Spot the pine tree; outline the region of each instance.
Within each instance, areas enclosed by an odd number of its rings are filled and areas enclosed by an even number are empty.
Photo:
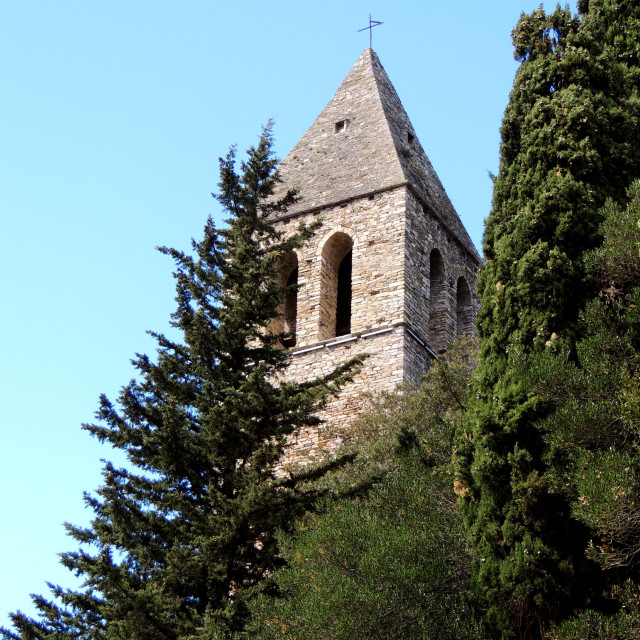
[[[488,619],[507,637],[542,638],[551,619],[560,618],[599,590],[598,578],[583,553],[589,529],[573,518],[565,496],[552,490],[547,476],[549,448],[535,421],[544,409],[516,372],[520,355],[546,349],[574,352],[578,315],[593,291],[584,270],[583,253],[599,243],[600,207],[608,196],[620,201],[629,182],[640,173],[640,111],[638,101],[637,39],[640,34],[634,2],[593,1],[580,3],[578,17],[559,7],[548,16],[541,8],[521,18],[512,35],[517,59],[521,61],[503,120],[500,168],[495,184],[493,204],[484,235],[485,266],[477,282],[482,305],[478,320],[480,343],[479,365],[471,386],[469,420],[459,432],[456,451],[457,485],[469,534],[476,550],[475,576],[478,589],[490,606]],[[625,52],[615,33],[626,33],[629,49]]]
[[[234,148],[220,163],[220,192],[217,198],[229,216],[226,229],[218,230],[209,218],[201,242],[193,242],[195,257],[167,247],[159,249],[176,261],[177,308],[170,323],[183,335],[182,343],[153,332],[158,345],[156,361],[138,353],[134,364],[140,376],[123,388],[117,404],[101,396],[97,423],[83,426],[91,435],[125,453],[130,464],[123,469],[106,462],[98,494],[84,496],[95,517],[88,528],[65,525],[80,550],[61,555],[63,565],[83,578],[83,586],[75,591],[51,585],[54,598],[34,597],[40,616],[33,620],[19,613],[11,615],[15,631],[2,630],[5,639],[67,638],[171,640],[177,639],[241,637],[248,618],[248,602],[259,593],[275,592],[270,576],[282,563],[275,531],[289,531],[298,517],[311,507],[323,492],[306,488],[303,482],[336,464],[278,476],[273,470],[283,454],[287,437],[302,425],[318,423],[314,415],[325,399],[352,375],[354,362],[310,384],[287,383],[282,375],[291,356],[280,344],[286,336],[269,333],[288,289],[280,285],[277,273],[287,255],[312,235],[313,230],[301,226],[297,234],[284,238],[269,222],[271,216],[283,213],[297,196],[292,190],[277,200],[273,192],[279,180],[269,124],[237,174]]]

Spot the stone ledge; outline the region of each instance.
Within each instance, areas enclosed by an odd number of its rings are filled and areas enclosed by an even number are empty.
[[[398,322],[386,327],[374,330],[366,330],[353,334],[338,337],[323,341],[307,346],[290,349],[293,357],[305,354],[322,349],[328,349],[353,342],[392,332],[399,328],[404,328],[409,335],[434,359],[438,359],[437,355],[417,334],[406,322]]]

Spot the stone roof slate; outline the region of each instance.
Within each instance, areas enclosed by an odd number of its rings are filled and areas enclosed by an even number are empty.
[[[280,165],[281,174],[286,186],[299,187],[301,199],[288,213],[299,213],[401,185],[408,184],[428,208],[438,217],[465,248],[479,261],[479,256],[421,145],[398,96],[375,52],[366,48],[325,108]]]

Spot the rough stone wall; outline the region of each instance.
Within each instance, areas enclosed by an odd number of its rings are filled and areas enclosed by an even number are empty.
[[[355,355],[368,353],[363,371],[331,401],[321,415],[327,426],[304,429],[292,439],[290,450],[283,464],[312,459],[322,447],[333,449],[341,443],[335,427],[346,428],[365,411],[371,396],[384,391],[392,391],[406,383],[418,384],[436,353],[452,342],[458,330],[458,283],[463,277],[473,301],[477,263],[475,258],[430,211],[426,210],[409,187],[400,187],[282,219],[276,223],[283,231],[293,233],[302,219],[307,222],[320,218],[324,222],[317,234],[297,252],[298,282],[296,345],[292,350],[292,362],[286,373],[287,379],[303,381],[325,374]],[[335,313],[335,296],[327,295],[333,285],[327,280],[335,280],[337,264],[353,244],[351,335],[335,337],[327,328],[331,325],[330,315]],[[430,271],[430,255],[436,248],[442,258],[443,271],[438,300],[442,308],[436,327],[430,326],[432,275]],[[465,311],[466,315],[461,324],[473,331]]]
[[[301,381],[329,373],[350,358],[364,353],[368,354],[363,371],[335,397],[330,399],[325,410],[319,414],[326,424],[316,427],[304,428],[292,438],[290,449],[282,465],[312,460],[322,448],[334,450],[341,444],[340,431],[345,429],[365,411],[370,401],[370,395],[386,391],[391,392],[403,383],[405,375],[405,331],[403,325],[340,337],[294,352],[287,373],[289,379]]]
[[[360,415],[367,405],[366,394],[392,390],[404,382],[418,383],[434,357],[445,350],[459,331],[473,331],[475,287],[479,256],[443,188],[377,55],[370,49],[365,50],[325,108],[281,164],[282,188],[298,186],[302,197],[277,224],[285,233],[293,233],[300,222],[322,219],[323,225],[314,238],[297,252],[298,284],[295,345],[287,376],[300,382],[327,373],[353,355],[369,352],[363,372],[328,405],[322,417],[344,428]],[[340,261],[352,250],[350,335],[336,337],[336,308],[344,309],[349,291],[338,280]],[[293,439],[289,461],[321,446],[337,446],[329,430],[305,429]],[[348,330],[349,324],[341,322],[340,333]],[[289,317],[294,315],[288,303]]]
[[[405,270],[405,319],[409,327],[435,352],[441,351],[451,344],[457,333],[457,288],[459,279],[463,277],[469,288],[472,301],[475,297],[475,284],[478,267],[477,260],[430,211],[426,210],[411,190],[407,188]],[[441,308],[437,310],[431,309],[431,288],[430,257],[434,249],[438,250],[443,261],[444,273],[441,289],[434,299],[439,301]],[[433,311],[440,311],[437,324],[431,323]],[[475,332],[475,324],[467,322],[468,331]]]
[[[292,361],[286,373],[287,379],[303,381],[328,373],[353,356],[364,353],[368,354],[363,371],[335,397],[330,400],[320,417],[328,422],[326,427],[304,429],[293,438],[284,465],[312,459],[323,446],[333,449],[341,442],[335,433],[335,427],[346,428],[363,413],[369,401],[368,395],[395,390],[405,379],[404,276],[406,188],[400,187],[379,193],[366,194],[362,197],[280,220],[276,224],[287,233],[293,233],[301,221],[309,222],[321,218],[322,226],[313,238],[297,252],[299,290],[297,304],[296,346],[292,351]],[[326,295],[332,284],[326,280],[337,278],[335,264],[349,248],[347,238],[352,242],[351,335],[335,337],[326,329],[332,322],[326,318],[335,312],[335,296]]]
[[[427,371],[433,361],[433,357],[430,351],[426,347],[425,343],[408,327],[406,327],[404,333],[403,384],[407,384],[417,386],[420,384],[422,377]]]
[[[325,246],[335,238],[336,234],[348,236],[353,243],[353,256],[351,318],[351,333],[355,334],[392,325],[403,320],[404,286],[404,220],[406,189],[402,187],[381,193],[373,194],[344,203],[316,210],[302,216],[294,216],[276,223],[287,232],[294,232],[301,220],[309,222],[318,218],[323,220],[322,226],[309,243],[298,251],[298,280],[300,287],[297,304],[296,348],[302,348],[331,338],[324,329],[329,323],[327,316],[335,313],[335,300],[326,300],[321,293],[327,289],[322,280],[336,276],[335,269],[327,268],[326,260],[331,258],[324,253]]]

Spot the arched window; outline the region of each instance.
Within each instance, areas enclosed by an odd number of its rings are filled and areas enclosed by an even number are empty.
[[[284,303],[280,309],[281,315],[272,325],[272,331],[275,333],[284,333],[289,335],[281,341],[285,347],[294,347],[296,343],[297,301],[297,289],[287,291],[284,295]],[[298,281],[298,259],[296,253],[292,252],[282,260],[279,275],[279,279],[281,286],[291,287],[297,285]]]
[[[284,326],[284,332],[291,334],[282,341],[285,347],[290,347],[295,346],[296,342],[297,301],[297,289],[290,290],[285,293]],[[298,283],[298,267],[297,264],[288,277],[285,283],[287,287],[295,287]]]
[[[321,279],[321,293],[319,315],[319,339],[323,340],[351,333],[352,264],[352,250],[353,242],[349,235],[343,232],[336,232],[325,243],[322,250]]]
[[[447,324],[445,278],[444,262],[438,249],[432,249],[430,256],[430,284],[429,307],[429,342],[432,349],[437,352],[441,352],[445,350],[448,342],[447,338],[448,328]]]
[[[335,336],[347,335],[351,333],[351,309],[352,287],[352,251],[350,250],[343,258],[338,269],[337,288],[336,321]]]
[[[473,333],[474,321],[474,313],[470,289],[464,277],[460,277],[457,282],[456,309],[456,325],[457,335],[461,335],[465,334],[469,335]]]

